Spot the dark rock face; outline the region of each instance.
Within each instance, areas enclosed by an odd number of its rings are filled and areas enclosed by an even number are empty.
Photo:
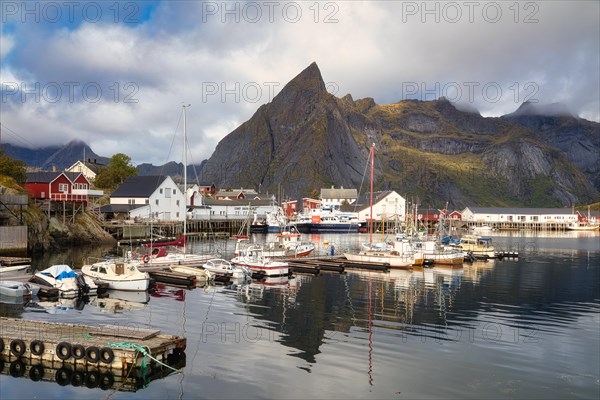
[[[202,169],[203,179],[223,188],[250,187],[296,199],[316,193],[323,187],[368,187],[368,179],[365,175],[370,143],[376,144],[376,187],[395,190],[404,195],[435,204],[449,202],[451,207],[459,207],[469,204],[492,205],[564,206],[597,200],[600,186],[598,152],[600,148],[599,124],[565,115],[564,108],[556,105],[542,109],[527,104],[515,113],[501,118],[485,118],[474,112],[457,110],[447,99],[425,102],[408,100],[386,105],[377,105],[372,98],[354,100],[349,93],[340,99],[328,93],[317,65],[313,63],[289,82],[271,103],[261,106],[251,118],[223,139]]]

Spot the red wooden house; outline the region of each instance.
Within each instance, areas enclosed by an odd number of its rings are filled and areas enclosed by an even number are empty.
[[[441,211],[440,210],[430,209],[427,209],[423,210],[418,210],[417,217],[418,221],[429,222],[437,222],[440,218]]]
[[[462,220],[462,214],[456,210],[447,215],[446,216],[445,218],[451,220]]]
[[[62,172],[35,172],[27,174],[27,180],[24,186],[33,199],[60,201],[87,202],[90,183],[82,173]]]
[[[297,200],[292,200],[294,201],[288,201],[282,202],[281,206],[284,212],[284,215],[289,218],[293,216],[297,211]]]
[[[306,214],[310,214],[314,211],[312,210],[317,210],[321,208],[322,201],[310,198],[303,198],[302,201],[302,205],[303,213]]]

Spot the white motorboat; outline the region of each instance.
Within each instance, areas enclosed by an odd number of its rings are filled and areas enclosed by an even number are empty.
[[[256,272],[263,273],[267,276],[280,276],[289,274],[289,266],[287,262],[273,260],[268,257],[264,256],[262,246],[254,245],[245,249],[242,254],[232,259],[231,263],[239,267],[245,267],[252,271]]]
[[[245,267],[239,267],[233,264],[229,261],[224,259],[215,258],[207,261],[203,266],[204,269],[214,274],[219,275],[230,275],[234,279],[240,279],[251,278],[251,272]]]
[[[460,244],[458,245],[458,249],[462,250],[465,257],[471,254],[475,256],[484,256],[488,258],[496,258],[495,248],[492,244],[492,239],[488,237],[483,237],[476,235],[463,235],[460,240]]]
[[[28,297],[32,296],[37,295],[39,290],[39,286],[31,283],[7,280],[0,280],[0,295],[14,297]]]
[[[113,260],[109,260],[82,266],[82,273],[87,277],[108,283],[108,289],[128,291],[144,291],[148,289],[150,280],[150,275],[146,272],[141,272],[137,267],[138,263]]]
[[[46,269],[35,273],[33,278],[35,282],[53,287],[59,289],[59,297],[71,298],[88,295],[96,295],[98,287],[92,278],[79,274],[74,271],[67,265],[54,265]]]
[[[345,258],[350,261],[357,262],[362,262],[375,263],[385,265],[389,265],[390,268],[409,268],[414,264],[415,260],[414,256],[405,255],[395,250],[362,250],[355,253],[344,253]]]
[[[204,268],[186,265],[171,265],[169,268],[171,271],[187,275],[192,275],[196,277],[196,284],[204,284],[209,282],[214,281],[214,274]]]
[[[30,265],[16,265],[12,266],[0,265],[0,279],[8,279],[13,277],[22,276],[26,273],[27,269],[30,268]]]

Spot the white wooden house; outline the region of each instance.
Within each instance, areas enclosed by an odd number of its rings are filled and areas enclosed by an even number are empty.
[[[344,189],[343,186],[337,189],[333,185],[330,189],[322,188],[320,192],[321,204],[323,207],[327,207],[331,206],[335,207],[340,206],[343,204],[352,204],[356,202],[357,198],[357,189]]]
[[[66,169],[64,170],[67,172],[82,173],[86,178],[86,179],[92,183],[95,182],[96,175],[97,175],[102,165],[97,163],[95,159],[94,160],[88,159],[88,161],[78,161]]]
[[[186,214],[185,196],[170,176],[137,176],[129,178],[113,192],[110,198],[110,204],[101,208],[102,212],[122,213],[127,212],[130,219],[152,220],[159,221],[184,221]]]
[[[406,202],[404,198],[395,191],[381,191],[373,193],[373,219],[380,221],[382,220],[387,221],[395,220],[399,221],[403,221],[405,216],[405,210]],[[355,210],[359,220],[364,221],[371,219],[370,208],[370,194],[368,191],[358,199],[355,204],[345,206],[340,209],[345,212]]]

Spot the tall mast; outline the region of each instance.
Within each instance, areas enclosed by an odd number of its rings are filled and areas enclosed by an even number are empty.
[[[187,218],[187,155],[187,129],[186,112],[186,108],[191,106],[191,104],[181,106],[183,107],[183,153],[184,175],[184,186],[183,190],[184,196],[184,211],[183,216],[184,220],[183,229],[184,242],[183,251],[185,255],[186,248],[185,244],[186,240]]]
[[[374,148],[375,144],[373,143],[371,147],[370,154],[370,161],[371,165],[370,174],[370,212],[369,233],[369,237],[370,249],[372,244],[373,222],[374,221],[373,214],[373,181],[374,171],[373,173],[374,165]]]

